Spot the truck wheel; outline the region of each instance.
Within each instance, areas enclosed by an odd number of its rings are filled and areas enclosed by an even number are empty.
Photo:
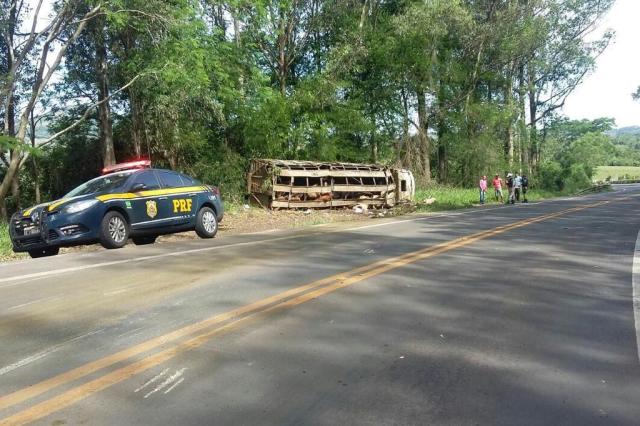
[[[209,207],[202,207],[199,211],[197,215],[196,222],[195,231],[198,236],[202,238],[212,238],[216,235],[218,228],[218,223],[216,215],[214,211]]]
[[[127,242],[129,234],[129,226],[123,215],[116,211],[109,211],[104,217],[101,224],[101,231],[100,242],[102,246],[108,249],[115,249],[123,247]]]
[[[57,255],[59,252],[59,247],[47,247],[39,249],[31,250],[28,251],[29,255],[33,258],[37,258],[53,256]]]
[[[133,241],[135,245],[147,245],[155,243],[157,236],[140,236],[136,237],[132,237],[132,241]]]

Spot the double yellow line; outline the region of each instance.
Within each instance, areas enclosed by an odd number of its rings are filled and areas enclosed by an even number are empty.
[[[151,351],[160,347],[170,345],[169,347],[148,355],[90,381],[79,385],[7,417],[0,421],[0,425],[14,425],[32,422],[71,405],[85,398],[157,366],[185,352],[200,346],[212,338],[247,324],[275,311],[288,309],[378,275],[439,254],[460,248],[481,240],[512,230],[582,210],[607,204],[607,200],[532,218],[445,242],[403,255],[383,260],[298,287],[215,316],[152,339],[116,353],[81,366],[41,382],[0,397],[0,411],[9,408],[62,386],[67,385],[84,377]]]

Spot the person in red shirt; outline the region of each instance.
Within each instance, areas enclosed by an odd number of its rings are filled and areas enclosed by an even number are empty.
[[[499,176],[500,175],[496,174],[492,182],[494,188],[496,201],[498,201],[503,202],[502,185],[503,181],[502,180]]]

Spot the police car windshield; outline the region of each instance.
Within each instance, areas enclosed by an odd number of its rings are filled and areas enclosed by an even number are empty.
[[[109,192],[121,187],[129,177],[133,171],[123,172],[115,173],[93,179],[79,186],[64,196],[66,198],[91,194]]]

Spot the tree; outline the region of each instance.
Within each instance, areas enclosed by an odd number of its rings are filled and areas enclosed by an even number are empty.
[[[25,36],[17,32],[18,24],[27,12],[22,1],[11,0],[7,12],[0,15],[1,22],[0,29],[10,59],[6,74],[2,75],[2,83],[0,87],[0,104],[4,112],[4,126],[3,133],[5,137],[13,138],[14,142],[9,162],[0,187],[0,204],[3,208],[2,214],[6,215],[4,204],[6,196],[25,158],[25,139],[31,113],[37,102],[63,58],[69,45],[75,41],[85,28],[90,20],[98,14],[100,8],[97,6],[85,13],[80,20],[76,20],[76,11],[81,2],[72,0],[60,2],[50,21],[42,29],[38,28],[40,12],[43,1],[39,0],[32,15],[30,30]],[[37,58],[35,66],[35,79],[29,91],[21,95],[27,102],[22,107],[16,127],[11,111],[15,108],[16,90],[21,89],[18,83],[26,68],[25,60],[31,55]],[[72,28],[70,36],[62,38],[63,33]],[[57,47],[57,51],[52,48]]]

